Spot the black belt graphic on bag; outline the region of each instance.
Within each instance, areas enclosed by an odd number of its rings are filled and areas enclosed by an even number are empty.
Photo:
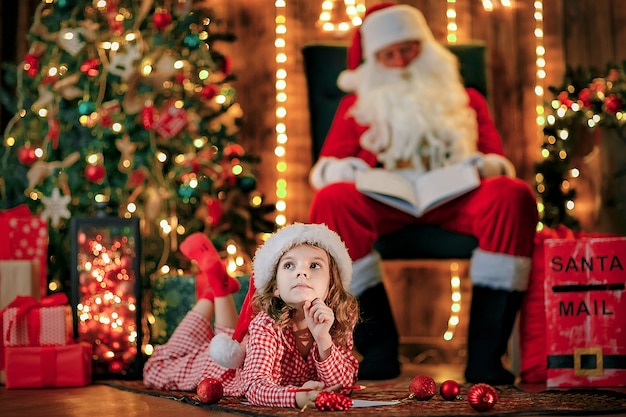
[[[571,292],[602,291],[621,291],[626,288],[626,284],[620,283],[615,284],[582,284],[560,285],[553,285],[552,290],[554,293]]]
[[[568,355],[548,355],[547,360],[547,365],[548,369],[556,369],[560,368],[569,369],[574,369],[576,376],[602,376],[604,369],[626,369],[626,355],[616,355],[602,354],[602,347],[588,347],[584,348],[574,348],[574,354]]]

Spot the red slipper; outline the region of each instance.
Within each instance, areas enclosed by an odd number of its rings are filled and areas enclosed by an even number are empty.
[[[230,295],[240,290],[240,283],[235,279],[228,275],[217,251],[210,240],[204,233],[196,232],[188,236],[180,245],[180,251],[187,257],[197,263],[202,273],[197,275],[196,280],[201,279],[205,276],[212,291],[214,297],[220,297]]]
[[[221,262],[213,264],[208,270],[203,271],[206,275],[209,286],[213,293],[214,297],[223,297],[238,292],[241,286],[238,280],[230,276]]]
[[[196,232],[188,236],[180,245],[180,251],[188,258],[197,262],[201,270],[205,271],[207,269],[217,262],[221,262],[219,254],[208,237],[203,232]]]

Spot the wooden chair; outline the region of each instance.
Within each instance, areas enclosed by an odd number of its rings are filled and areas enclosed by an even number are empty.
[[[467,335],[467,320],[469,312],[471,289],[469,277],[469,259],[478,242],[474,237],[450,232],[439,227],[430,225],[413,225],[399,231],[380,237],[375,246],[383,258],[384,281],[398,328],[402,344],[430,345],[441,346],[446,332],[451,331],[446,337],[454,336],[448,345],[457,349],[464,349]],[[339,73],[346,68],[347,45],[335,43],[310,43],[302,49],[307,86],[313,161],[317,159],[339,102],[345,93],[338,88],[336,83]],[[467,44],[449,45],[450,50],[458,56],[461,64],[461,73],[466,86],[475,88],[488,97],[487,57],[485,43],[473,42]],[[451,308],[453,299],[460,296],[461,314],[457,315]],[[464,317],[463,321],[457,327],[454,316]]]

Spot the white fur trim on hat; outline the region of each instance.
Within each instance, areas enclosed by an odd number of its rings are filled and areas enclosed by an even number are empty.
[[[284,254],[296,245],[307,244],[319,247],[327,251],[333,258],[338,266],[341,281],[346,289],[349,287],[352,277],[352,261],[344,243],[336,233],[323,224],[311,224],[295,223],[281,229],[275,233],[256,251],[253,262],[254,284],[257,289],[263,288],[275,275],[277,266],[280,259]]]
[[[360,28],[363,54],[366,61],[374,58],[375,53],[381,49],[396,43],[411,40],[432,41],[433,35],[428,26],[422,13],[417,9],[409,5],[401,4],[372,12],[364,21]]]

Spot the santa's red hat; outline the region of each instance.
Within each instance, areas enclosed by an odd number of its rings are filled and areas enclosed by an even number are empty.
[[[277,265],[284,253],[296,246],[302,244],[307,244],[324,249],[334,260],[338,267],[341,282],[347,290],[352,278],[352,261],[344,243],[338,235],[324,224],[309,224],[295,223],[281,229],[275,233],[256,251],[253,262],[253,272],[250,282],[249,288],[242,306],[234,333],[231,338],[224,334],[219,334],[214,337],[209,347],[210,356],[219,364],[227,368],[236,368],[242,365],[245,356],[245,352],[241,343],[247,334],[249,325],[255,314],[251,305],[253,296],[256,290],[262,290],[275,278]]]
[[[392,44],[409,40],[431,41],[434,37],[422,13],[414,7],[404,4],[397,5],[393,3],[379,3],[369,8],[366,12],[361,26],[355,29],[347,54],[347,69],[340,74],[337,82],[339,87],[346,92],[355,92],[358,79],[358,68],[362,62],[373,62],[377,51]]]

